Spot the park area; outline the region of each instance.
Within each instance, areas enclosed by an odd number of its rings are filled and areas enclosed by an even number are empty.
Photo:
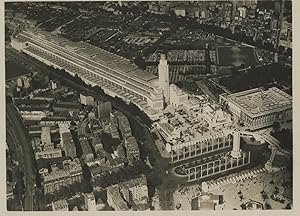
[[[19,76],[24,75],[30,73],[30,71],[23,66],[14,62],[10,61],[6,61],[5,64],[5,79],[8,80],[15,78]]]
[[[246,66],[253,66],[258,64],[258,58],[255,49],[250,47],[246,47],[232,46],[234,47],[228,46],[219,46],[221,47],[217,47],[217,61],[218,65],[225,66],[233,66],[238,67],[243,65]]]
[[[292,87],[292,68],[287,66],[282,65],[278,63],[252,68],[245,72],[237,73],[233,72],[231,76],[221,77],[218,81],[219,84],[227,89],[232,92],[237,92],[246,90],[263,86],[268,87],[275,86],[280,88],[287,89]]]

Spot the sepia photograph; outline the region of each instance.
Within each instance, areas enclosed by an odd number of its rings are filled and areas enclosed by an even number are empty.
[[[5,145],[6,157],[3,162],[5,167],[6,211],[24,212],[59,211],[152,211],[185,211],[198,212],[204,210],[228,211],[239,210],[282,210],[288,214],[293,208],[293,82],[292,78],[293,0],[237,0],[157,1],[4,1],[4,9],[5,55]]]

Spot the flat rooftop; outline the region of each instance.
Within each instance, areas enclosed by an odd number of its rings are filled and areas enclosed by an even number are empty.
[[[264,90],[257,88],[245,91],[232,94],[225,96],[228,100],[233,103],[250,116],[252,117],[256,117],[292,108],[292,97],[283,91],[275,87],[273,87],[266,90]]]
[[[27,31],[32,33],[39,37],[47,40],[63,48],[67,49],[98,63],[98,68],[101,64],[105,68],[117,71],[129,76],[138,78],[145,83],[143,84],[152,85],[156,83],[148,82],[157,78],[157,76],[139,69],[136,65],[129,60],[120,56],[84,42],[80,42],[76,43],[62,37],[57,36],[45,31],[37,29],[32,28]],[[17,36],[22,40],[26,37]]]

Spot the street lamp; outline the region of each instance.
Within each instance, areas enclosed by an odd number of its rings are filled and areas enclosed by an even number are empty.
[[[263,191],[262,189],[261,194],[265,193],[264,188],[265,190],[264,182],[263,180],[262,184],[263,182]]]
[[[272,174],[272,179],[270,183],[270,184],[274,184],[274,179],[273,181],[274,175],[273,171]]]
[[[241,184],[239,180],[238,184],[239,186],[239,190],[238,194],[241,195],[242,194],[241,189]]]

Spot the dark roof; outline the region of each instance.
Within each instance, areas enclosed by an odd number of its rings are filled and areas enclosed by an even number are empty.
[[[30,125],[28,129],[30,131],[35,131],[40,132],[42,127],[44,126],[40,125]],[[51,131],[52,130],[57,128],[54,126],[50,126]]]
[[[79,103],[71,102],[59,102],[53,106],[54,110],[56,108],[63,108],[76,109],[80,110],[81,106]]]
[[[24,125],[28,126],[32,125],[36,125],[41,121],[37,120],[24,120]]]
[[[32,125],[30,126],[29,126],[28,130],[31,131],[41,131],[42,126],[40,125]]]
[[[45,100],[29,99],[17,99],[19,98],[15,99],[14,101],[17,105],[21,104],[32,105],[36,105],[49,104],[49,101]]]
[[[43,121],[75,121],[79,119],[71,117],[67,117],[51,116],[47,116],[49,117],[45,117],[40,120]]]
[[[38,159],[36,162],[38,170],[42,169],[43,168],[48,168],[48,165],[51,163],[56,163],[60,162],[71,159],[67,156],[63,156],[63,157],[54,158],[44,159]]]
[[[79,93],[84,96],[88,97],[91,96],[89,97],[94,97],[93,94],[89,93],[85,91],[80,91]]]
[[[19,110],[22,111],[39,111],[48,110],[50,106],[49,104],[42,104],[38,105],[18,105]]]
[[[54,111],[53,114],[53,116],[62,117],[70,117],[70,115],[68,111]]]

